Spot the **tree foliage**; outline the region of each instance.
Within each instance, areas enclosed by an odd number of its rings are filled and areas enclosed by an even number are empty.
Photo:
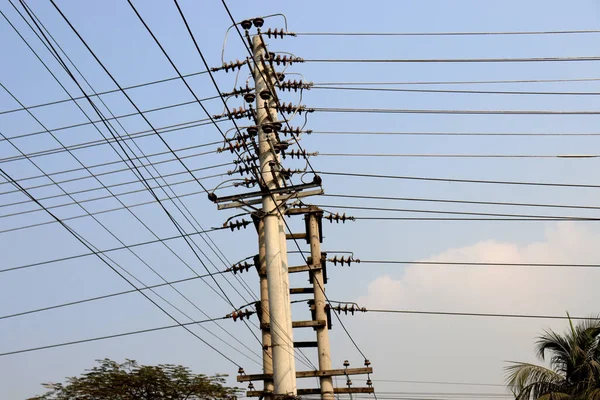
[[[569,317],[570,329],[562,335],[550,330],[546,331],[539,338],[536,344],[536,354],[540,360],[549,362],[549,368],[527,363],[513,362],[506,369],[508,376],[508,385],[514,393],[516,400],[600,400],[600,319],[596,318],[585,320],[575,326]]]
[[[208,376],[192,373],[189,368],[177,365],[163,364],[156,366],[142,366],[133,360],[127,360],[121,364],[109,359],[96,360],[100,364],[85,372],[80,376],[67,378],[66,383],[47,383],[42,385],[50,391],[40,396],[34,397],[28,400],[206,400],[210,399],[225,400],[235,399],[239,392],[238,388],[230,388],[225,386],[225,375]]]

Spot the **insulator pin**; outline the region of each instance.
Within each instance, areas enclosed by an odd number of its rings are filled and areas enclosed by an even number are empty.
[[[256,312],[246,309],[242,310],[236,310],[231,313],[226,315],[226,318],[232,318],[235,322],[238,318],[241,320],[245,319],[243,318],[249,319],[250,316]]]
[[[245,263],[238,263],[233,265],[232,267],[227,269],[228,270],[225,271],[232,272],[237,275],[237,272],[243,273],[244,271],[248,271],[250,267],[254,265],[247,262],[243,262]]]
[[[367,312],[366,308],[362,307],[357,306],[359,305],[353,304],[344,304],[343,306],[339,304],[336,306],[331,306],[327,305],[326,307],[329,307],[329,309],[338,312],[338,314],[341,314],[342,312],[346,315],[350,312],[352,316],[356,312]],[[344,365],[347,369],[346,363],[345,361]]]
[[[246,174],[250,174],[252,171],[253,170],[252,167],[248,166],[239,166],[238,168],[232,171],[228,171],[227,173],[228,175],[232,175],[236,172],[243,176]]]
[[[231,231],[243,229],[242,228],[246,229],[245,228],[252,222],[245,220],[235,220],[237,221],[233,221],[224,224],[224,227],[227,227],[231,229]]]
[[[345,213],[341,215],[338,213],[334,213],[336,214],[330,214],[324,217],[326,219],[330,221],[330,223],[336,222],[337,223],[341,222],[345,223],[346,220],[351,221],[355,221],[355,217],[351,216],[346,216],[346,214]]]
[[[257,179],[255,178],[243,178],[245,179],[241,182],[234,182],[233,184],[235,187],[244,186],[248,188],[253,187],[258,183]]]
[[[343,256],[337,257],[339,256],[335,256],[332,258],[326,260],[330,262],[332,262],[336,267],[338,262],[343,267],[346,263],[349,267],[353,263],[360,263],[361,261],[360,259],[356,259],[352,256],[345,257]]]
[[[266,34],[270,39],[273,35],[274,38],[279,38],[283,39],[285,35],[286,36],[293,36],[293,37],[297,36],[295,33],[291,32],[285,32],[283,28],[279,29],[276,28],[272,30],[270,27],[264,34]]]
[[[237,60],[235,62],[225,63],[220,67],[215,67],[211,68],[211,72],[216,72],[222,70],[224,70],[227,74],[230,70],[233,71],[237,69],[241,69],[242,66],[248,63],[247,59],[243,61]]]
[[[241,85],[239,89],[235,89],[231,92],[222,93],[221,96],[224,97],[235,96],[237,99],[237,97],[245,94],[248,94],[254,90],[247,85],[245,86],[247,87],[242,87]]]
[[[300,115],[304,112],[309,113],[315,112],[313,108],[308,108],[304,105],[293,105],[292,103],[288,103],[287,106],[284,102],[284,104],[278,105],[277,104],[276,109],[282,113],[293,114],[291,113],[296,113]]]
[[[299,127],[292,128],[290,127],[284,127],[281,131],[281,132],[285,137],[289,134],[292,136],[297,136],[301,134],[299,133],[305,133],[309,134],[312,133],[312,130],[303,130]]]
[[[301,63],[305,60],[299,57],[296,57],[285,55],[282,56],[278,54],[273,53],[269,53],[269,57],[268,61],[276,63],[279,67],[279,65],[291,65],[294,63]]]
[[[304,89],[308,90],[313,86],[313,82],[307,82],[297,81],[287,80],[289,81],[282,82],[278,84],[278,87],[282,90],[286,90],[290,91],[294,90],[296,92],[301,89]]]

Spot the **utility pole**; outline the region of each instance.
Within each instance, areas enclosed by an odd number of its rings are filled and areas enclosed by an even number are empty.
[[[260,172],[265,192],[262,197],[262,221],[268,291],[269,315],[273,362],[274,395],[296,395],[296,375],[289,290],[289,282],[286,245],[282,216],[281,202],[277,202],[271,190],[281,188],[282,182],[278,169],[280,164],[275,149],[277,141],[273,126],[278,123],[275,97],[271,90],[275,85],[274,79],[275,75],[268,62],[269,56],[261,36],[255,35],[252,41],[252,50],[254,62],[253,75],[256,95],[256,121],[258,128],[258,152]]]
[[[315,207],[310,207],[311,211],[305,214],[308,240],[310,244],[310,257],[309,264],[311,268],[310,272],[313,284],[314,296],[314,300],[313,304],[316,320],[327,320],[328,318],[326,311],[327,306],[324,289],[324,283],[322,266],[321,241],[322,211]],[[319,370],[331,370],[330,344],[328,330],[328,326],[320,326],[315,328],[316,332]],[[321,400],[333,400],[334,396],[333,380],[331,376],[320,376],[321,396]]]
[[[315,206],[306,206],[302,199],[310,196],[323,194],[321,178],[313,171],[313,181],[294,184],[292,174],[301,173],[306,176],[310,155],[299,145],[298,136],[312,131],[288,125],[296,116],[314,111],[301,104],[281,103],[276,90],[295,92],[311,89],[312,83],[285,79],[284,73],[290,64],[304,62],[300,57],[270,53],[263,38],[282,38],[296,35],[283,29],[260,31],[264,23],[263,17],[241,22],[251,55],[246,60],[227,63],[210,70],[232,72],[246,66],[250,69],[255,88],[247,86],[220,95],[228,99],[241,96],[249,106],[229,109],[213,118],[249,119],[251,124],[244,133],[236,123],[233,137],[225,137],[224,145],[218,152],[228,151],[236,154],[235,169],[227,173],[242,175],[232,186],[259,187],[259,190],[218,197],[214,191],[207,196],[221,209],[240,208],[251,214],[258,234],[259,252],[253,259],[260,281],[260,301],[255,304],[262,334],[263,373],[247,375],[243,368],[239,368],[237,382],[249,382],[246,397],[260,397],[269,400],[293,399],[300,395],[320,395],[322,400],[334,400],[334,394],[374,393],[369,373],[373,371],[368,360],[364,360],[364,368],[351,368],[348,360],[343,361],[344,368],[332,369],[329,336],[333,312],[348,314],[360,310],[352,304],[333,306],[324,293],[327,280],[327,262],[332,262],[334,266],[360,262],[352,257],[329,258],[321,251],[323,219],[338,223],[354,218],[330,213],[324,217],[324,211]],[[318,369],[296,371],[294,349],[317,348]],[[312,318],[308,320],[292,320],[290,295],[302,295],[312,294],[312,298],[300,300],[308,303]],[[302,256],[304,265],[288,266],[287,240],[293,240],[302,255],[299,241],[305,241],[310,249],[310,257]],[[284,217],[304,216],[305,231],[297,233],[286,232]],[[312,287],[290,287],[289,274],[307,273]],[[293,341],[293,328],[315,330],[316,341]],[[281,159],[287,157],[306,161],[307,167],[296,170],[282,168]],[[297,388],[296,378],[319,378],[320,388]],[[352,387],[351,375],[367,375],[367,387]],[[246,220],[230,222],[231,217],[224,225],[232,230],[244,228],[251,223]],[[247,318],[254,312],[244,309],[227,314],[235,320]],[[243,260],[229,268],[234,273],[247,271],[251,265]],[[346,376],[346,388],[333,386],[333,376]],[[263,390],[254,390],[253,381],[263,381]],[[281,140],[280,135],[291,135],[291,140]],[[250,35],[251,26],[256,27],[256,34]],[[275,66],[283,65],[282,71],[275,71]],[[299,149],[287,150],[297,144]],[[282,123],[278,119],[278,113],[282,114]]]

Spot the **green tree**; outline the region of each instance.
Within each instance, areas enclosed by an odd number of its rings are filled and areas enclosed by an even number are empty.
[[[235,399],[240,389],[225,387],[225,375],[209,376],[192,373],[188,367],[165,364],[154,366],[142,366],[133,360],[127,360],[121,364],[108,359],[96,361],[100,364],[85,372],[81,376],[67,378],[66,383],[47,383],[42,385],[50,391],[40,396],[34,397],[28,400],[207,400],[211,399],[226,400]]]
[[[506,368],[508,385],[517,400],[600,400],[600,319],[596,318],[586,319],[575,325],[569,316],[569,330],[562,335],[550,330],[545,331],[538,339],[536,343],[536,354],[540,360],[549,362],[549,368],[528,363],[518,362],[513,362]]]

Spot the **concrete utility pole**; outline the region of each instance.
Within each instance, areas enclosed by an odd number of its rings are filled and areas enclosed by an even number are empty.
[[[274,395],[297,395],[296,375],[289,290],[289,283],[285,232],[281,215],[283,210],[277,209],[279,205],[272,191],[280,187],[281,183],[278,158],[275,152],[276,136],[270,128],[277,119],[277,112],[274,96],[270,89],[274,87],[274,73],[268,62],[268,53],[260,35],[255,35],[252,41],[252,49],[254,61],[253,75],[256,91],[256,111],[258,131],[258,142],[260,173],[266,192],[262,197],[262,220],[263,232],[258,232],[263,238],[268,288],[269,320],[272,347]]]
[[[326,308],[327,304],[324,291],[324,285],[323,272],[321,266],[321,244],[320,223],[322,219],[322,211],[314,206],[314,211],[306,214],[305,217],[308,229],[307,234],[310,245],[311,261],[311,270],[314,293],[314,306],[316,320],[327,320]],[[319,370],[324,371],[331,370],[330,344],[329,339],[328,326],[316,326],[317,347],[318,355]],[[321,396],[321,400],[334,400],[334,393],[333,380],[331,376],[320,376]]]
[[[323,194],[322,181],[314,170],[312,182],[305,181],[310,153],[300,147],[297,136],[311,131],[288,125],[297,115],[314,111],[301,104],[280,103],[275,90],[294,92],[311,89],[312,83],[286,79],[284,73],[288,65],[304,62],[299,57],[268,52],[263,38],[282,38],[296,35],[286,30],[269,28],[266,32],[260,32],[265,20],[260,17],[240,22],[253,55],[245,60],[226,63],[210,70],[230,72],[249,66],[254,82],[254,89],[248,85],[222,95],[228,98],[242,96],[246,103],[255,103],[255,107],[230,110],[214,118],[250,119],[254,124],[246,127],[246,133],[240,132],[238,125],[233,138],[226,138],[221,152],[227,150],[237,155],[236,168],[228,174],[239,173],[242,177],[234,186],[253,187],[258,184],[260,190],[221,196],[209,192],[209,199],[217,204],[219,210],[238,208],[251,213],[259,238],[259,253],[253,259],[259,275],[261,301],[256,306],[262,332],[263,373],[247,375],[243,368],[239,368],[237,382],[249,382],[246,397],[257,397],[269,400],[289,400],[301,395],[321,395],[321,400],[334,400],[334,394],[374,393],[370,376],[372,370],[369,359],[364,361],[364,368],[349,368],[350,364],[346,359],[343,364],[344,368],[332,369],[328,331],[332,326],[331,315],[358,311],[354,304],[334,305],[327,299],[324,289],[327,282],[327,262],[344,265],[355,261],[350,257],[334,257],[330,260],[321,250],[323,218],[336,223],[347,221],[345,215],[332,214],[324,217],[322,210],[315,206],[308,206],[300,199]],[[317,348],[319,368],[296,372],[295,349]],[[313,299],[306,299],[312,315],[310,320],[297,320],[292,322],[290,296],[313,294]],[[300,240],[310,246],[310,257],[303,257],[305,264],[289,267],[287,257],[287,240],[293,240],[301,253]],[[286,232],[284,217],[304,216],[305,231],[296,233]],[[307,168],[294,170],[282,168],[279,156],[307,160]],[[307,273],[312,287],[290,287],[289,274]],[[314,329],[317,341],[294,341],[292,329]],[[296,378],[320,379],[320,388],[297,388]],[[367,375],[367,387],[352,387],[351,375]],[[249,317],[252,312],[239,309],[227,315],[235,320]],[[251,223],[245,220],[225,223],[232,230],[245,227]],[[333,376],[346,376],[346,387],[333,387]],[[249,269],[250,264],[239,262],[229,269],[235,273]],[[263,390],[255,390],[252,381],[264,381]],[[291,175],[302,173],[301,183],[295,184]],[[291,135],[291,140],[280,140],[280,135]],[[275,71],[274,66],[284,65],[283,71]],[[249,34],[253,25],[257,34]],[[278,121],[278,113],[282,114],[283,122]],[[298,149],[287,149],[297,145]]]
[[[266,270],[266,248],[264,238],[264,222],[261,218],[258,222],[259,248],[259,253],[254,262],[258,272],[260,285],[260,310],[259,314],[260,320],[259,322],[261,326],[266,326],[269,322],[269,303],[268,286]],[[263,349],[262,353],[263,369],[263,373],[272,376],[273,372],[273,359],[271,333],[270,329],[262,328],[262,343]],[[265,398],[269,400],[273,397],[269,394],[274,392],[274,385],[272,377],[271,379],[264,379],[264,386]]]

